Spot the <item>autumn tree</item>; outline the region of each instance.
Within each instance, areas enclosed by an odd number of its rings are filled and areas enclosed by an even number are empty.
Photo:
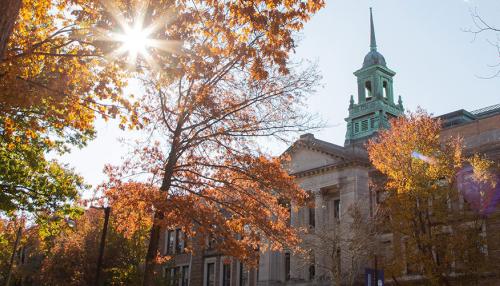
[[[13,271],[11,262],[15,244],[16,236],[19,227],[22,227],[20,222],[11,219],[3,218],[0,221],[0,282],[5,283],[6,279],[7,279],[9,268],[11,272]]]
[[[11,263],[11,284],[48,285],[89,285],[95,283],[96,265],[103,226],[104,212],[100,209],[91,207],[63,219],[59,219],[53,216],[43,219],[37,224],[25,225],[26,219],[17,217],[6,218],[0,219],[0,283],[4,283]],[[149,187],[141,184],[124,184],[120,190],[120,196],[116,196],[117,190],[106,190],[104,196],[112,209],[112,215],[108,226],[101,277],[101,282],[107,285],[140,285],[142,280],[143,266],[152,219],[152,210],[143,206],[150,203]],[[137,200],[137,193],[143,193],[146,200]],[[18,236],[17,247],[13,247]],[[10,262],[14,251],[14,261]],[[136,199],[131,201],[132,196]]]
[[[94,31],[98,29],[116,29],[116,24],[108,21],[109,14],[81,14],[82,9],[95,1],[69,1],[10,0],[0,2],[3,11],[0,16],[0,209],[8,212],[16,209],[33,212],[63,209],[84,186],[81,179],[66,166],[45,157],[48,152],[63,153],[73,146],[82,147],[95,136],[94,123],[97,113],[106,118],[121,116],[122,125],[137,126],[137,122],[133,114],[133,105],[121,95],[125,77],[129,74],[126,61],[121,58],[106,58],[112,49],[119,47],[119,43],[103,41]]]
[[[197,223],[197,235],[206,236],[210,234],[223,239],[225,252],[246,260],[258,245],[261,237],[266,237],[276,248],[293,241],[294,234],[286,225],[287,210],[277,204],[278,195],[299,201],[304,195],[281,167],[281,161],[267,155],[258,148],[257,139],[270,136],[285,138],[288,131],[301,131],[311,127],[309,118],[302,114],[300,107],[306,94],[310,93],[317,84],[318,76],[315,69],[293,65],[288,57],[296,46],[293,33],[301,29],[310,16],[324,5],[322,0],[294,1],[257,1],[245,2],[223,1],[181,1],[149,2],[140,18],[155,27],[167,16],[170,22],[149,33],[151,47],[137,59],[137,66],[144,67],[142,79],[145,93],[138,111],[147,122],[145,140],[136,153],[124,166],[110,171],[113,183],[117,183],[123,177],[141,173],[141,179],[159,188],[163,195],[164,207],[158,210],[152,230],[146,265],[146,285],[150,284],[158,248],[161,227],[182,227],[189,230]],[[155,43],[175,40],[183,45],[181,51],[173,54],[158,53]],[[133,22],[132,13],[124,12],[126,21]],[[242,234],[243,240],[236,240],[236,234]],[[127,12],[127,5],[117,7]],[[93,13],[90,7],[85,13]]]
[[[404,274],[421,274],[431,285],[450,285],[450,281],[454,275],[460,276],[461,281],[470,281],[488,270],[490,260],[487,254],[484,228],[487,218],[481,208],[474,209],[467,207],[474,201],[464,194],[472,192],[486,196],[494,189],[497,179],[490,175],[492,163],[477,155],[470,157],[464,155],[461,141],[457,138],[440,138],[440,122],[423,111],[419,111],[392,120],[390,129],[381,131],[378,137],[369,141],[368,150],[372,164],[387,178],[383,187],[384,199],[381,207],[388,218],[384,220],[386,229],[393,234],[393,252],[386,259],[387,276],[399,277]]]
[[[42,256],[40,251],[39,229],[38,225],[28,225],[26,217],[19,216],[13,216],[11,217],[3,217],[0,221],[0,283],[7,285],[12,285],[22,283],[29,283],[35,279],[39,273],[39,268],[41,264]]]
[[[88,208],[80,218],[76,219],[74,228],[67,228],[56,236],[51,238],[53,247],[48,251],[44,253],[44,259],[37,274],[40,282],[53,285],[91,285],[95,283],[96,268],[99,246],[103,223],[103,210]],[[107,234],[101,280],[105,285],[140,285],[142,278],[141,266],[144,262],[145,253],[147,248],[148,231],[150,226],[146,220],[134,220],[135,229],[124,229],[122,221],[112,212]],[[119,210],[119,204],[114,202],[111,207]],[[142,212],[138,211],[136,215]],[[151,221],[151,215],[148,220]]]
[[[342,218],[342,221],[336,219],[332,222],[328,222],[318,226],[313,230],[305,230],[302,234],[303,238],[301,244],[302,251],[306,254],[302,262],[298,264],[303,267],[308,267],[313,264],[316,266],[316,274],[320,280],[325,279],[329,280],[332,285],[355,285],[359,280],[364,271],[364,267],[374,255],[376,246],[376,232],[375,221],[363,213],[361,206],[368,202],[358,201],[344,208],[347,209],[338,216]],[[319,276],[321,272],[323,275]]]

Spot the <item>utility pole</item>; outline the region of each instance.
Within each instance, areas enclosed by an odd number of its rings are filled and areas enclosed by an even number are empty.
[[[97,271],[95,281],[95,286],[98,286],[100,281],[100,275],[101,271],[104,252],[105,246],[105,242],[107,231],[109,219],[111,208],[109,207],[103,207],[105,215],[102,234],[100,244],[98,260],[97,265]]]
[[[5,286],[9,286],[12,272],[13,265],[15,257],[15,255],[17,251],[18,244],[22,234],[22,226],[20,226],[17,232],[15,241],[9,265],[7,277],[6,281]]]

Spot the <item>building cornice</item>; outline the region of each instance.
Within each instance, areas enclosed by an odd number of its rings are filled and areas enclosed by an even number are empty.
[[[360,160],[350,160],[352,161],[348,161],[337,163],[327,165],[311,169],[297,172],[293,173],[290,173],[290,175],[296,178],[301,178],[319,175],[324,174],[330,171],[334,170],[338,170],[345,169],[350,167],[359,166],[369,168],[372,166],[369,162]]]

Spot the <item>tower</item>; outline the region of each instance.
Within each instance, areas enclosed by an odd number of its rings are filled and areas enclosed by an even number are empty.
[[[389,118],[396,117],[404,112],[401,97],[399,97],[397,105],[394,101],[393,80],[395,72],[388,68],[384,57],[377,50],[374,25],[373,21],[372,8],[370,8],[370,51],[365,57],[361,68],[353,73],[357,78],[358,89],[357,102],[355,102],[354,97],[351,95],[349,107],[349,116],[345,119],[347,122],[347,129],[345,141],[345,145],[351,144],[365,140],[380,129],[389,127]]]

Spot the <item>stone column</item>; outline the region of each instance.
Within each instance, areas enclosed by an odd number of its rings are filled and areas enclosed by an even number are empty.
[[[321,194],[321,190],[320,189],[316,189],[315,191],[314,189],[315,201],[315,221],[316,229],[321,229],[323,224],[324,224],[323,213],[323,198]]]

